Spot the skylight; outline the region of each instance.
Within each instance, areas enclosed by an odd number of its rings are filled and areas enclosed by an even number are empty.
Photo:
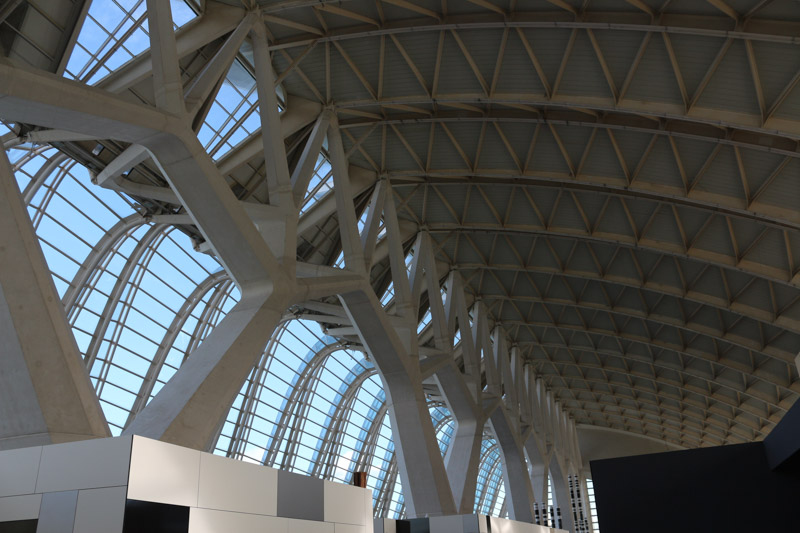
[[[94,84],[133,58],[149,48],[148,25],[145,0],[92,0],[86,17],[66,68],[64,76],[90,84]],[[194,10],[183,0],[170,0],[174,24],[176,29],[180,28],[197,16]]]
[[[198,138],[212,157],[217,160],[226,154],[236,145],[258,130],[261,126],[258,110],[258,98],[256,82],[253,75],[237,60],[234,61],[198,134]]]

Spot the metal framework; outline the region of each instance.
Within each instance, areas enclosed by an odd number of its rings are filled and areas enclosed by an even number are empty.
[[[800,347],[800,87],[800,10],[790,0],[697,3],[690,12],[675,3],[628,1],[609,12],[576,0],[537,2],[405,0],[194,2],[184,4],[141,0],[125,7],[114,0],[97,0],[58,8],[16,1],[0,9],[0,33],[9,45],[0,64],[0,118],[10,127],[2,139],[73,333],[112,434],[133,432],[336,480],[352,468],[370,469],[377,516],[439,514],[480,510],[531,521],[531,501],[546,498],[548,479],[572,529],[567,479],[582,469],[576,429],[584,423],[640,434],[685,447],[747,442],[765,437],[800,394],[796,357]],[[336,387],[325,381],[329,364],[339,364]],[[104,1],[112,14],[106,24],[99,13]],[[37,36],[58,29],[46,46]]]

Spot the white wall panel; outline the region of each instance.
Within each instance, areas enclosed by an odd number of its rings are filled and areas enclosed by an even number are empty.
[[[127,477],[130,455],[131,437],[112,438],[88,440],[43,446],[36,487],[36,492],[53,492],[67,490],[96,488],[125,485],[127,481]]]
[[[379,518],[374,521],[375,524],[374,529],[376,533],[396,533],[396,522],[395,520]]]
[[[372,490],[366,489],[364,492],[364,509],[365,516],[364,533],[374,533],[374,526],[373,515],[374,513],[372,501]]]
[[[287,531],[290,533],[334,533],[334,524],[327,522],[312,521],[296,519],[287,519]]]
[[[35,491],[42,446],[9,450],[0,452],[0,497],[27,494],[31,494]]]
[[[358,525],[366,525],[366,511],[364,501],[364,494],[367,490],[359,487],[326,481],[324,481],[324,520],[327,522],[346,523]]]
[[[291,533],[296,532],[287,529],[287,519],[283,518],[232,512],[196,508],[192,508],[190,512],[189,533]]]
[[[128,498],[132,499],[192,507],[197,506],[200,463],[201,452],[153,440],[135,436],[132,449],[130,475],[128,485]]]
[[[200,460],[200,469],[198,507],[218,509],[277,516],[277,493],[278,481],[277,470],[267,467],[203,453]]]
[[[365,526],[360,526],[349,524],[340,524],[336,523],[334,529],[334,533],[365,533]]]
[[[492,533],[534,533],[534,524],[527,523],[492,517],[491,519],[491,529]]]

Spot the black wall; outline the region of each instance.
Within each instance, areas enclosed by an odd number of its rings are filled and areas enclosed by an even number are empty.
[[[646,533],[735,532],[800,531],[800,477],[794,469],[771,469],[763,442],[743,444],[595,461],[590,463],[595,491],[599,523],[602,533]]]

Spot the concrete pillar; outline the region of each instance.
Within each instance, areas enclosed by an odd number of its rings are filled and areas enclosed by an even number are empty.
[[[455,428],[445,458],[446,470],[457,508],[458,514],[471,514],[474,510],[477,482],[480,466],[480,455],[483,433],[483,425],[474,420],[457,420]]]
[[[530,467],[530,476],[534,500],[539,503],[540,513],[547,501],[549,466],[549,456],[539,441],[536,433],[531,433],[525,443],[525,450],[528,456]]]
[[[560,507],[562,519],[562,529],[570,531],[574,531],[574,522],[572,512],[572,502],[569,494],[568,479],[568,474],[554,457],[551,462],[550,473],[553,485],[553,495],[556,506]]]
[[[546,503],[547,499],[547,481],[549,473],[548,469],[545,465],[539,464],[534,464],[531,469],[531,483],[535,501],[541,503]]]
[[[399,471],[403,486],[406,509],[408,517],[438,516],[456,514],[456,507],[443,460],[441,456],[423,389],[418,360],[408,354],[371,288],[367,287],[363,290],[343,293],[339,297],[364,346],[374,360],[382,378],[386,395]]]
[[[0,151],[0,272],[0,449],[31,446],[110,436],[108,426],[68,323],[32,225],[24,205],[5,151]]]
[[[583,505],[584,515],[587,521],[589,527],[589,531],[592,532],[597,531],[598,525],[594,523],[591,511],[591,505],[588,491],[587,476],[585,471],[582,471],[580,477],[581,489],[581,493],[583,501]]]
[[[534,496],[522,445],[520,441],[519,434],[506,408],[501,406],[490,415],[490,423],[497,440],[500,449],[506,489],[506,501],[510,519],[529,523],[533,522],[533,508]]]

